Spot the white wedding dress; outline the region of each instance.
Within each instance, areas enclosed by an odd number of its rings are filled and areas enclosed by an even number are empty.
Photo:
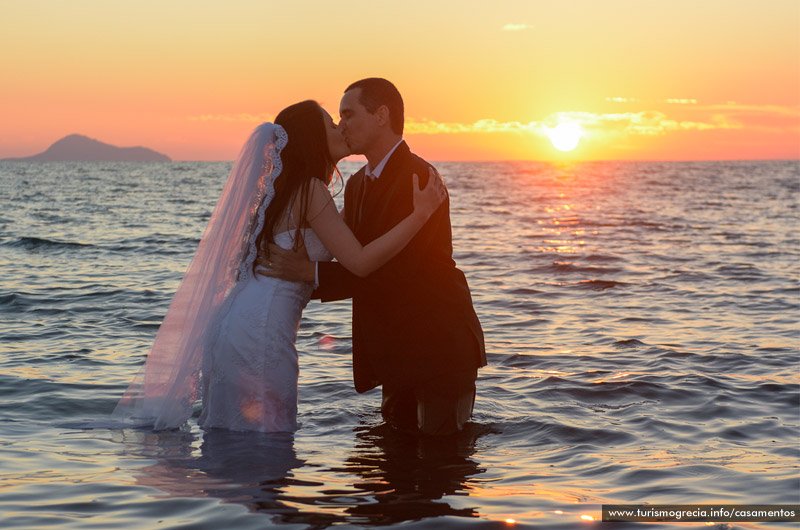
[[[297,430],[298,358],[295,344],[300,318],[313,290],[313,282],[290,282],[251,273],[246,279],[236,284],[228,295],[212,325],[213,333],[203,353],[202,376],[202,390],[203,408],[199,423],[203,428],[224,428],[230,430],[272,432],[293,431]],[[302,230],[303,240],[310,259],[314,261],[327,261],[333,258],[313,231],[308,228]],[[285,249],[293,248],[295,230],[278,234],[274,238],[275,243]]]

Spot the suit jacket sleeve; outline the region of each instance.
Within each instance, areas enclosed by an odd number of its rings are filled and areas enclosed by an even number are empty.
[[[345,299],[352,298],[354,292],[360,278],[350,272],[338,262],[318,262],[319,286],[312,294],[312,298],[319,299],[323,302],[327,302]]]

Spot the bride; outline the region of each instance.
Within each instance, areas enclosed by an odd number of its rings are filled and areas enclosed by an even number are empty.
[[[298,370],[295,342],[300,317],[314,287],[312,283],[293,283],[257,274],[257,250],[273,243],[286,249],[305,249],[312,261],[336,259],[356,275],[366,276],[394,257],[413,237],[447,196],[441,178],[431,178],[423,191],[414,175],[414,211],[382,237],[362,247],[340,216],[328,188],[338,161],[351,153],[329,114],[313,101],[304,101],[282,110],[272,123],[264,123],[255,129],[240,152],[196,252],[161,325],[145,363],[111,415],[128,426],[151,426],[156,430],[180,427],[192,414],[194,402],[202,395],[201,427],[247,431],[275,432],[296,430]]]

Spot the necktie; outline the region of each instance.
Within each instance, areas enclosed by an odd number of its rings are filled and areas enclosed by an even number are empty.
[[[374,183],[374,178],[365,174],[363,181],[361,198],[360,202],[359,211],[359,221],[361,220],[363,213],[364,208],[364,204],[366,201],[367,194]]]

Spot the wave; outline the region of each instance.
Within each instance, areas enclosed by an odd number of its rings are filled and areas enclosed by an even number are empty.
[[[621,340],[617,341],[612,345],[616,348],[631,348],[629,349],[636,348],[646,346],[646,344],[636,339],[629,339],[627,340]]]
[[[61,241],[53,239],[26,236],[22,236],[7,242],[0,243],[0,246],[5,246],[13,248],[23,248],[27,250],[52,249],[89,248],[96,246],[91,244],[71,241]]]
[[[615,261],[623,261],[625,258],[620,257],[607,254],[591,254],[582,259],[584,259],[587,261],[612,262]]]
[[[589,280],[578,282],[575,284],[571,284],[576,287],[582,289],[596,290],[600,291],[614,288],[627,285],[628,283],[609,280],[600,280],[597,279],[593,280]]]
[[[543,268],[543,272],[574,273],[607,274],[621,273],[622,269],[591,266],[584,266],[574,262],[557,262],[552,263],[550,266]]]

